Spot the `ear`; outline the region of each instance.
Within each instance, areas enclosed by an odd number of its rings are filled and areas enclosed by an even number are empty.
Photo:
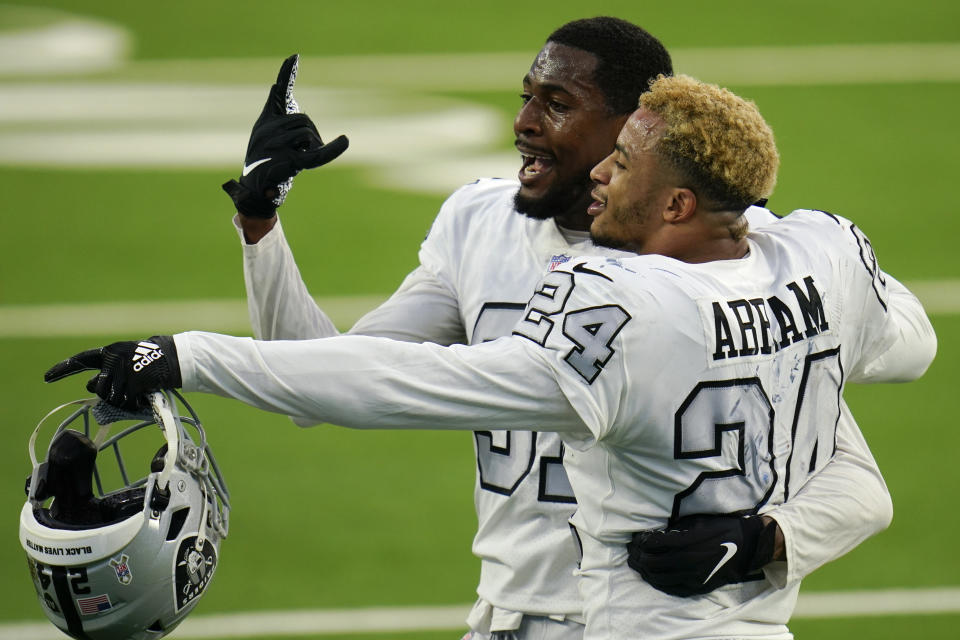
[[[697,209],[697,201],[695,193],[689,188],[678,187],[673,189],[666,208],[664,212],[664,218],[665,222],[674,224],[688,221]]]

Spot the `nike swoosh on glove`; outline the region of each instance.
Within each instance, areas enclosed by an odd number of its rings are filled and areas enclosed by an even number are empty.
[[[773,520],[766,524],[760,516],[693,515],[681,518],[665,529],[637,532],[627,545],[629,566],[638,572],[652,586],[668,594],[685,597],[704,594],[724,585],[762,578],[761,568],[772,560],[777,525]]]
[[[271,88],[265,105],[251,132],[241,177],[223,184],[222,188],[230,196],[239,212],[247,216],[268,219],[273,217],[292,186],[293,179],[301,170],[319,167],[335,159],[345,151],[349,144],[347,137],[342,135],[328,143],[324,143],[311,119],[301,112],[292,94],[298,68],[299,55],[295,54],[286,59],[281,66],[276,82]]]
[[[100,370],[87,383],[86,388],[110,404],[126,410],[138,410],[148,406],[147,394],[162,389],[179,388],[182,384],[181,373],[173,336],[159,335],[138,342],[130,341],[116,342],[106,346],[81,352],[54,365],[44,374],[44,381],[50,383],[86,370]]]

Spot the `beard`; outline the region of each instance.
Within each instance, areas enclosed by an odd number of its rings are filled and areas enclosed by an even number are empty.
[[[591,230],[590,235],[591,242],[596,246],[619,250],[623,250],[627,247],[627,243],[622,239],[604,235],[601,233],[595,233]]]
[[[607,212],[616,223],[614,230],[619,226],[619,235],[614,235],[601,230],[594,231],[591,225],[590,236],[592,243],[596,246],[625,251],[640,252],[644,239],[636,234],[644,226],[651,214],[653,203],[653,198],[633,203],[626,211],[620,210],[611,210]],[[625,229],[633,227],[633,236]]]
[[[519,189],[514,197],[514,207],[516,211],[528,217],[539,220],[553,219],[567,214],[575,204],[582,200],[592,187],[592,182],[588,177],[583,180],[569,180],[553,184],[541,197],[531,197],[522,195]]]

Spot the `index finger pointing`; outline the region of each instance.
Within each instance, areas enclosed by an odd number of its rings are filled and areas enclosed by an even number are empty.
[[[284,60],[279,70],[276,82],[271,86],[268,97],[261,114],[260,120],[275,115],[281,115],[298,112],[299,108],[293,97],[293,85],[295,81],[298,64],[299,54],[295,54]],[[294,110],[289,110],[292,102]]]
[[[299,60],[299,54],[294,54],[286,59],[282,65],[278,75],[276,87],[279,91],[283,92],[283,106],[285,114],[299,113],[300,109],[293,95],[294,86],[298,72]]]
[[[81,352],[54,365],[44,374],[44,381],[49,383],[80,372],[92,369],[100,369],[102,366],[102,347]]]

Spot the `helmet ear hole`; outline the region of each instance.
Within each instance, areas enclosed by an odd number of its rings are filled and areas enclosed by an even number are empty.
[[[166,538],[167,541],[173,540],[177,538],[186,520],[190,510],[190,507],[184,507],[174,512],[171,517],[170,526],[167,533]]]
[[[163,632],[164,630],[160,620],[156,620],[154,623],[147,628],[147,631],[159,633]]]

